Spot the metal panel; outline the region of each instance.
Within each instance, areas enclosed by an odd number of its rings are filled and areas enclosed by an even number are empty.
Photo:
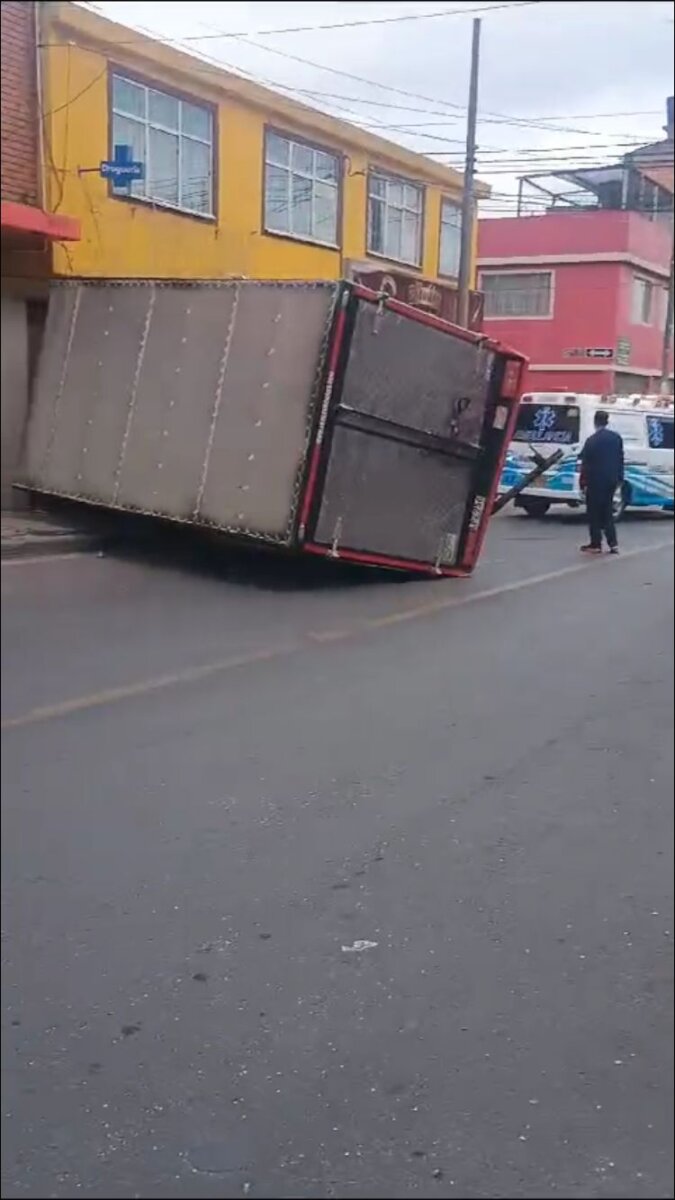
[[[74,332],[69,351],[66,377],[47,468],[50,485],[58,490],[68,490],[74,487],[77,493],[100,502],[109,503],[113,497],[119,449],[124,431],[125,405],[116,401],[118,397],[124,398],[133,385],[134,371],[146,318],[148,297],[144,290],[91,289],[81,289]]]
[[[332,427],[323,490],[313,535],[318,544],[423,562],[437,567],[454,565],[471,493],[495,353],[480,343],[370,301],[359,298],[343,384]]]
[[[236,289],[162,287],[155,289],[144,354],[135,395],[130,395],[126,442],[121,451],[117,501],[121,506],[155,512],[175,519],[190,520],[195,514],[215,400],[236,298]]]
[[[78,287],[53,290],[50,300],[40,356],[39,370],[35,382],[24,459],[23,478],[37,486],[53,487],[48,465],[59,419],[59,411],[67,374],[69,345],[74,331],[80,294]]]
[[[260,283],[254,289],[241,288],[227,357],[222,396],[214,423],[211,459],[200,510],[205,519],[217,519],[231,528],[283,539],[289,538],[308,438],[310,411],[319,381],[318,372],[336,290],[333,285],[284,288]]]
[[[315,537],[316,541],[339,551],[339,546],[447,566],[454,565],[470,487],[472,464],[408,445],[338,425],[335,430]]]
[[[359,302],[341,403],[358,411],[443,437],[454,436],[478,446],[486,402],[487,384],[495,355],[482,344],[465,340],[387,308],[380,308],[372,303]],[[457,400],[467,407],[459,417],[454,411]]]
[[[125,283],[113,282],[54,286],[27,439],[25,482],[39,490],[186,521],[194,521],[273,540],[289,541],[293,534],[299,487],[337,286],[333,284],[231,283],[178,284],[153,282]]]

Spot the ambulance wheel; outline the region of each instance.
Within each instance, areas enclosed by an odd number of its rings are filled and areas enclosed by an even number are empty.
[[[543,518],[549,510],[550,506],[550,501],[540,498],[525,497],[521,499],[520,504],[526,515],[532,518]]]

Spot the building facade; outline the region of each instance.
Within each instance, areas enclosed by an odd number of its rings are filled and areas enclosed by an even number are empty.
[[[455,171],[197,58],[70,4],[44,5],[42,42],[50,206],[76,213],[83,235],[75,247],[54,247],[54,271],[59,276],[158,278],[321,278],[387,276],[387,289],[430,310],[452,315],[458,273],[462,179]],[[100,162],[114,160],[116,153],[143,165],[143,178],[120,187],[100,176]]]
[[[1,223],[2,247],[0,356],[2,375],[1,495],[3,508],[10,506],[15,498],[12,483],[20,455],[28,403],[31,366],[40,334],[51,264],[51,247],[56,239],[73,243],[79,236],[79,224],[61,207],[58,212],[48,211],[44,198],[40,165],[39,78],[36,53],[37,7],[30,2],[1,1]]]
[[[666,138],[627,154],[621,162],[604,166],[530,175],[519,180],[516,218],[481,220],[479,238],[479,285],[484,293],[485,330],[513,344],[531,359],[525,385],[532,390],[567,390],[597,393],[646,393],[672,386],[673,158],[672,97],[667,102]]]

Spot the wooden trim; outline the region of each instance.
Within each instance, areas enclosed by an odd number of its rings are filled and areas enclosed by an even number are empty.
[[[211,115],[212,125],[211,154],[211,213],[201,213],[150,198],[122,194],[113,189],[112,182],[108,180],[107,193],[109,198],[127,204],[137,204],[157,212],[167,213],[217,225],[219,217],[219,110],[218,105],[143,75],[133,69],[109,60],[107,66],[107,150],[109,159],[113,152],[113,78],[116,74],[131,82],[208,111]]]
[[[263,126],[262,151],[260,229],[263,236],[269,236],[334,252],[341,253],[343,246],[343,206],[345,164],[347,156],[341,151],[266,122]],[[265,221],[266,177],[266,145],[268,133],[273,134],[291,143],[296,143],[334,158],[338,164],[338,190],[336,224],[337,241],[333,243],[322,242],[312,238],[267,228]]]

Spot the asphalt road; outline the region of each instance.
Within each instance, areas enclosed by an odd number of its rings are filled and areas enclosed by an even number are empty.
[[[671,1197],[672,1085],[673,575],[672,520],[631,520],[622,528],[623,558],[578,561],[579,523],[506,517],[494,522],[484,562],[471,582],[402,582],[230,557],[217,563],[180,542],[148,556],[70,558],[3,565],[3,1197]]]

